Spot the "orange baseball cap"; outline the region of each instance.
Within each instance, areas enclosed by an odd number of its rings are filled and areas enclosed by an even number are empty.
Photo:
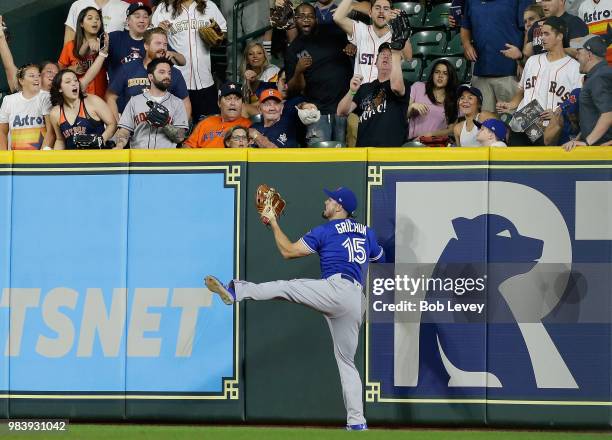
[[[262,102],[270,98],[274,98],[281,102],[283,101],[282,95],[278,89],[274,88],[270,88],[262,91],[259,97],[259,101]]]

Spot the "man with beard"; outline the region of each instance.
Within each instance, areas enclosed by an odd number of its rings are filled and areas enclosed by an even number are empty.
[[[580,67],[580,72],[586,74],[579,100],[579,107],[580,133],[575,140],[568,142],[562,146],[568,151],[576,146],[607,145],[612,144],[612,68],[606,62],[607,49],[612,39],[612,32],[608,26],[607,38],[597,35],[589,35],[579,40],[572,42],[572,46],[577,50],[577,56]]]
[[[344,94],[352,72],[351,58],[343,51],[347,44],[346,36],[334,30],[332,26],[317,26],[316,11],[310,3],[302,3],[296,9],[296,23],[299,34],[289,47],[285,59],[286,75],[288,79],[289,95],[302,94],[308,102],[313,103],[321,111],[321,116],[318,122],[309,126],[307,136],[309,146],[321,141],[327,141],[332,140],[344,143],[346,134],[346,118],[336,116],[336,110],[338,103]]]
[[[186,131],[189,127],[187,116],[183,103],[180,99],[168,92],[172,82],[172,62],[165,58],[156,58],[147,65],[148,79],[150,83],[150,89],[130,99],[119,121],[119,128],[116,134],[117,148],[124,148],[131,139],[131,148],[144,149],[176,148],[177,144],[184,140]],[[163,121],[151,117],[155,104],[165,107],[168,111],[167,119]]]
[[[125,64],[114,74],[114,78],[107,89],[106,100],[118,121],[119,115],[124,109],[129,99],[146,91],[150,85],[148,77],[147,68],[151,61],[158,58],[167,58],[168,44],[166,31],[158,27],[145,31],[144,38],[145,58]],[[191,104],[185,81],[177,68],[172,67],[171,84],[168,91],[182,100],[188,117],[191,117]]]
[[[371,26],[351,19],[347,17],[353,7],[352,0],[343,0],[334,13],[334,20],[338,25],[349,37],[349,41],[357,46],[357,52],[355,58],[354,73],[362,76],[362,83],[368,83],[373,81],[377,78],[376,57],[379,48],[382,43],[391,41],[392,33],[387,23],[397,14],[393,9],[391,0],[371,0],[371,9],[369,14],[372,22]],[[407,40],[402,51],[404,59],[408,60],[412,58],[412,47],[409,39]]]
[[[123,65],[135,60],[140,60],[144,58],[145,54],[143,35],[150,25],[151,8],[142,2],[135,2],[128,7],[127,14],[127,29],[109,33],[109,50],[107,64],[107,70],[109,82],[113,81],[115,72]],[[185,57],[168,49],[166,57],[178,65],[185,65]]]
[[[409,97],[409,86],[403,78],[401,68],[401,52],[397,50],[392,50],[389,43],[382,43],[379,47],[376,61],[377,73],[377,79],[370,83],[362,84],[362,77],[356,73],[351,80],[349,92],[341,99],[337,110],[338,114],[346,115],[354,111],[359,117],[359,127],[356,147],[380,146],[385,147],[401,146],[404,140],[406,131],[406,114]]]
[[[242,89],[239,84],[232,82],[227,82],[220,87],[218,103],[221,115],[210,116],[200,121],[183,145],[192,148],[224,148],[224,136],[227,131],[236,126],[241,126],[247,128],[251,125],[250,120],[242,116],[242,110],[243,106],[242,97]]]

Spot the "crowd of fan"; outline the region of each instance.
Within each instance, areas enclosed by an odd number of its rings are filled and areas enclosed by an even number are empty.
[[[15,67],[5,24],[0,15],[0,56],[12,94],[5,96],[0,109],[0,149],[155,148],[251,147],[268,148],[338,146],[398,146],[407,145],[490,146],[562,145],[568,151],[579,145],[612,145],[612,0],[494,0],[454,0],[448,20],[448,32],[459,33],[465,58],[472,63],[471,82],[463,85],[454,64],[443,58],[431,62],[424,81],[408,82],[402,69],[413,56],[413,44],[409,39],[402,48],[393,43],[389,22],[401,12],[389,1],[318,0],[299,4],[279,32],[284,50],[276,65],[271,62],[270,45],[251,40],[246,46],[239,71],[241,83],[216,81],[211,71],[211,46],[198,37],[198,29],[215,21],[224,33],[228,23],[212,0],[162,0],[147,2],[112,0],[78,0],[73,3],[65,23],[64,45],[57,60]],[[281,7],[286,0],[278,0],[270,6]]]

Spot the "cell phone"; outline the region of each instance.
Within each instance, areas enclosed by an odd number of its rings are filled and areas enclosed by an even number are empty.
[[[462,10],[462,6],[451,6],[450,9],[449,14],[454,18],[457,27],[460,27],[461,25]]]

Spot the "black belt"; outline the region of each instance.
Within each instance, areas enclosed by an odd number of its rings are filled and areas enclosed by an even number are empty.
[[[361,283],[360,283],[352,277],[346,274],[342,273],[340,275],[341,278],[349,281],[360,286],[361,286]]]

